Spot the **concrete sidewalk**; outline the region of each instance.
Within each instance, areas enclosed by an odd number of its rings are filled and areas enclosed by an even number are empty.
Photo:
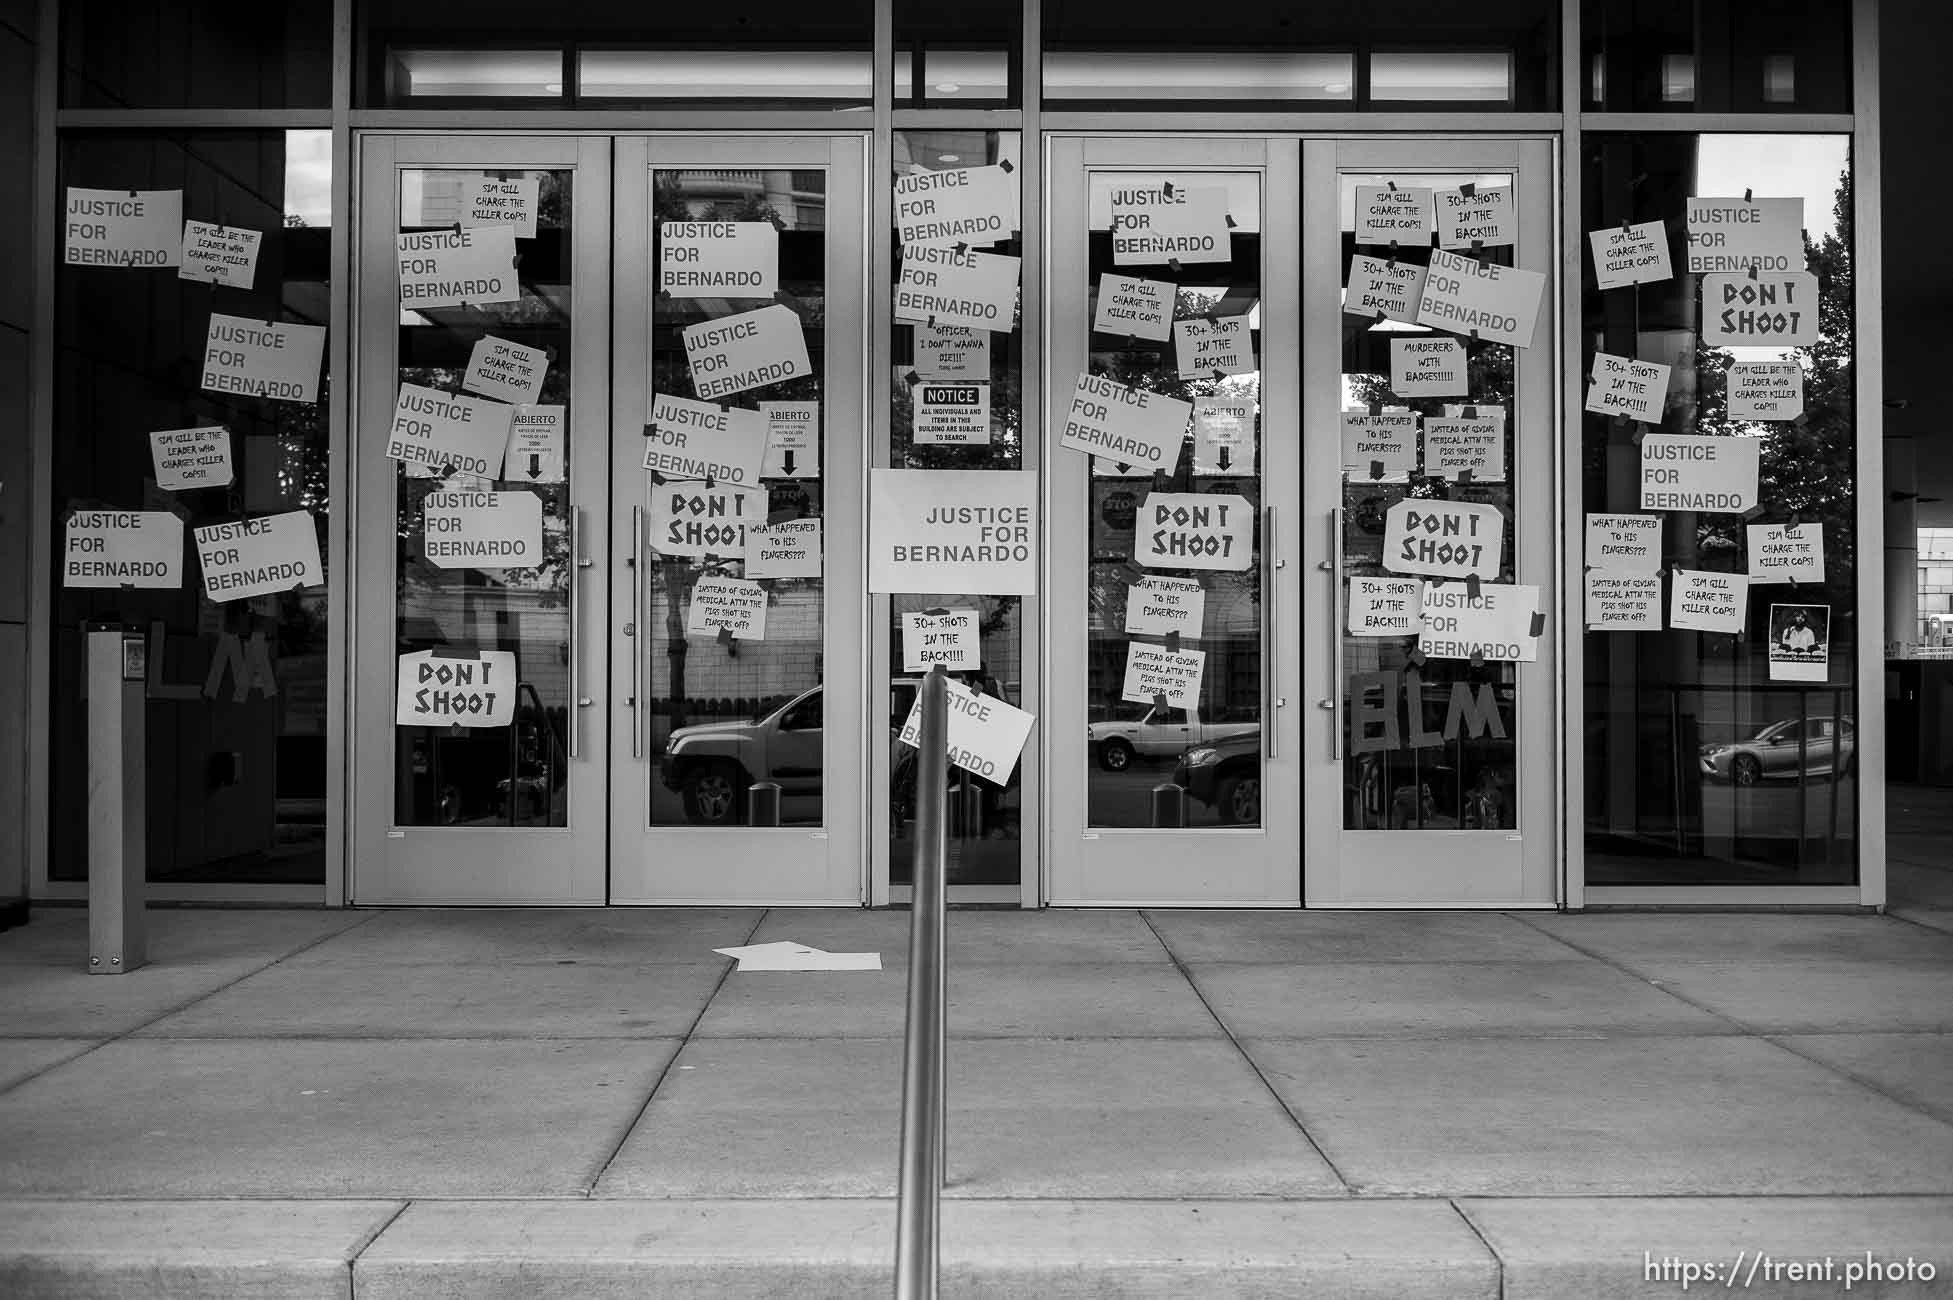
[[[1913,1281],[1850,1294],[1953,1296],[1953,911],[1924,889],[1903,915],[1140,912],[952,913],[946,1294],[965,1296],[1603,1297],[1681,1294],[1735,1269],[1746,1296],[1843,1295],[1847,1267],[1909,1268]],[[907,913],[775,911],[152,911],[154,965],[125,977],[84,975],[85,917],[50,909],[0,938],[0,1296],[885,1296],[891,1275]],[[737,974],[712,948],[782,938],[884,955],[881,973]],[[1829,1258],[1830,1281],[1792,1275],[1788,1265]]]

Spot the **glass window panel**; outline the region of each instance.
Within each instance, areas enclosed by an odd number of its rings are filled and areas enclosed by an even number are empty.
[[[246,109],[329,108],[331,103],[331,0],[292,0],[288,3],[241,5],[222,0],[179,0],[166,4],[130,4],[122,0],[67,0],[61,6],[61,103],[68,108],[181,108]],[[32,13],[32,6],[16,6],[22,14]]]
[[[560,100],[563,96],[563,55],[561,49],[407,49],[389,50],[387,56],[387,101],[394,103],[430,100],[483,99]]]
[[[1197,412],[1173,457],[1173,469],[1145,476],[1104,457],[1092,457],[1088,487],[1088,609],[1053,617],[1083,617],[1087,622],[1088,825],[1136,829],[1152,826],[1151,788],[1171,779],[1188,788],[1188,826],[1261,825],[1263,595],[1259,555],[1262,496],[1261,371],[1182,378],[1175,343],[1094,330],[1089,337],[1088,370],[1117,382],[1191,403],[1215,399],[1238,405],[1247,415],[1226,436],[1196,445]],[[1089,317],[1095,319],[1103,275],[1124,275],[1175,284],[1173,319],[1245,317],[1255,361],[1261,357],[1262,215],[1261,176],[1256,172],[1094,173],[1088,190],[1089,262],[1084,268]],[[1115,266],[1112,239],[1114,196],[1131,189],[1159,189],[1164,180],[1179,188],[1222,189],[1231,223],[1228,262]],[[1161,637],[1126,633],[1126,613],[1135,583],[1147,576],[1192,580],[1202,587],[1202,622],[1189,630],[1181,648],[1205,653],[1199,693],[1192,708],[1123,698],[1130,644],[1162,645]],[[1240,496],[1254,518],[1249,565],[1241,570],[1134,568],[1135,546],[1146,496],[1155,492]]]
[[[1023,469],[1022,321],[1017,320],[1009,332],[936,330],[899,321],[893,325],[893,365],[889,380],[891,442],[888,466],[909,469],[1014,470]],[[915,751],[894,738],[910,710],[920,678],[904,669],[902,634],[904,615],[937,607],[976,609],[982,669],[953,675],[1016,707],[1030,707],[1024,697],[1024,647],[1021,597],[956,594],[904,594],[890,596],[889,658],[887,664],[891,762],[891,883],[912,884],[916,800]],[[999,785],[951,767],[946,807],[950,848],[947,877],[952,884],[1016,885],[1020,878],[1022,763]],[[1010,162],[1018,177],[1025,173],[1019,132],[945,131],[896,131],[893,156],[897,175]],[[989,384],[990,420],[986,442],[953,444],[917,440],[914,395],[923,377],[919,372]],[[1022,239],[1014,236],[983,251],[1022,257]],[[901,246],[895,244],[898,277]]]
[[[1590,135],[1583,178],[1585,228],[1678,217],[1690,195],[1742,194],[1803,196],[1806,263],[1818,281],[1818,342],[1798,349],[1730,349],[1705,345],[1700,334],[1702,276],[1687,274],[1678,222],[1671,250],[1678,274],[1671,280],[1600,292],[1584,255],[1584,356],[1602,351],[1673,366],[1659,433],[1755,438],[1761,461],[1757,516],[1662,510],[1662,566],[1746,574],[1752,567],[1747,528],[1796,520],[1823,529],[1823,582],[1749,585],[1741,635],[1683,630],[1585,633],[1584,642],[1585,834],[1589,885],[1851,884],[1858,878],[1857,785],[1852,730],[1858,625],[1850,160],[1846,136]],[[1640,455],[1634,427],[1588,413],[1580,442],[1585,511],[1640,513]],[[1803,421],[1738,420],[1728,415],[1726,364],[1738,360],[1795,360],[1805,373]],[[1787,680],[1770,651],[1800,644],[1793,605],[1823,625],[1826,660],[1811,680]]]
[[[311,325],[326,325],[329,313],[330,141],[327,132],[202,131],[69,135],[60,146],[61,186],[183,190],[185,217],[264,232],[253,284],[249,290],[180,279],[174,271],[59,265],[56,271],[53,499],[57,502],[186,513],[183,589],[80,590],[53,583],[50,870],[52,880],[86,879],[86,707],[81,695],[83,621],[120,621],[149,631],[147,734],[148,873],[151,881],[323,884],[325,873],[328,606],[323,589],[219,603],[205,599],[189,528],[299,508],[312,512],[326,569],[331,568],[328,480],[329,385],[314,405],[203,391],[200,366],[212,312]],[[147,433],[210,425],[229,429],[234,475],[229,485],[166,492],[156,485]]]
[[[821,102],[866,103],[871,95],[872,56],[868,51],[778,50],[752,49],[621,50],[585,49],[578,53],[578,94],[583,100],[704,101],[720,106]]]
[[[1516,827],[1519,772],[1517,664],[1417,656],[1420,638],[1343,635],[1344,823],[1346,830],[1510,830]],[[1503,452],[1491,471],[1469,481],[1432,474],[1428,447],[1421,446],[1413,469],[1405,474],[1346,464],[1343,473],[1342,605],[1334,615],[1345,629],[1351,579],[1388,577],[1381,555],[1386,512],[1406,498],[1452,500],[1495,506],[1508,522],[1497,582],[1510,584],[1524,523],[1512,509],[1522,431],[1515,427],[1515,348],[1411,326],[1344,315],[1342,410],[1409,411],[1421,424],[1470,410],[1504,425]],[[1405,338],[1455,338],[1465,351],[1468,394],[1437,399],[1402,398],[1391,390],[1390,343]],[[1385,250],[1355,244],[1355,192],[1358,185],[1439,188],[1510,186],[1514,177],[1499,173],[1377,174],[1342,173],[1339,178],[1340,263],[1346,276],[1354,253],[1379,254]],[[1395,256],[1406,263],[1429,264],[1430,245],[1402,247]],[[1484,250],[1491,261],[1511,266],[1513,249],[1509,246]]]
[[[1021,46],[1022,8],[1015,0],[970,0],[952,7],[921,0],[894,0],[894,94],[897,105],[950,106],[979,103],[989,107],[1017,104],[1014,67]]]
[[[490,170],[488,177],[534,181],[538,188],[537,234],[516,241],[520,297],[515,301],[447,308],[401,309],[397,381],[466,396],[461,383],[475,345],[486,336],[545,351],[549,356],[538,407],[560,408],[564,432],[561,474],[535,478],[520,463],[500,466],[505,478],[486,479],[403,463],[395,466],[398,520],[396,621],[398,653],[446,649],[514,652],[515,720],[506,728],[396,728],[396,824],[409,826],[556,827],[567,825],[567,754],[570,556],[568,535],[572,350],[570,256],[571,171]],[[423,510],[430,494],[452,489],[531,494],[541,499],[542,563],[524,568],[446,567],[427,558]],[[450,226],[462,215],[465,186],[484,175],[482,169],[405,169],[399,174],[402,231]]]
[[[1377,101],[1462,102],[1505,105],[1513,96],[1512,56],[1504,51],[1377,52],[1370,59],[1370,99]]]
[[[1342,52],[1159,51],[1155,52],[1052,51],[1044,56],[1045,94],[1051,98],[1087,101],[1145,100],[1240,101],[1351,101],[1354,97],[1354,55]]]
[[[781,786],[781,824],[817,827],[823,823],[824,775],[821,690],[824,676],[824,576],[756,579],[767,601],[764,639],[725,642],[686,629],[693,593],[702,577],[745,579],[744,557],[660,554],[655,539],[643,560],[649,568],[645,611],[651,736],[656,757],[649,772],[651,825],[744,826],[750,784],[766,780]],[[774,401],[822,404],[812,447],[799,457],[794,472],[761,477],[767,521],[823,520],[825,332],[827,172],[816,169],[656,169],[653,173],[653,266],[659,263],[660,222],[671,220],[769,222],[778,230],[779,293],[766,299],[653,297],[650,391],[694,400],[693,377],[681,339],[686,327],[780,303],[799,316],[813,374],[715,399],[715,403],[752,411]],[[645,474],[647,494],[666,487]]]
[[[1585,55],[1592,61],[1587,107],[1612,111],[1657,111],[1687,104],[1706,111],[1851,112],[1850,57],[1851,39],[1850,0],[1789,0],[1762,6],[1743,0],[1585,0],[1581,24]]]

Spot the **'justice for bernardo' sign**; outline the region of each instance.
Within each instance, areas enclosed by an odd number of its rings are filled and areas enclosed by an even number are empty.
[[[298,587],[316,587],[324,582],[315,524],[309,511],[299,510],[240,521],[199,527],[193,530],[207,598],[219,603],[285,592]]]
[[[778,290],[778,229],[769,221],[736,222],[664,221],[659,226],[659,289],[676,299],[715,298],[771,298]]]
[[[565,466],[563,458],[566,408],[561,405],[518,406],[512,417],[501,478],[532,483],[565,482]]]
[[[994,696],[977,694],[969,687],[951,679],[946,688],[947,750],[950,763],[999,786],[1005,784],[1017,761],[1035,719],[1033,714],[1017,709]],[[921,746],[921,697],[919,692],[899,736],[902,743],[913,748]]]
[[[207,391],[235,393],[286,401],[309,402],[316,400],[327,327],[267,322],[213,313],[209,320],[201,385]]]
[[[1427,584],[1423,596],[1423,629],[1418,647],[1431,658],[1481,658],[1493,661],[1536,662],[1539,640],[1533,631],[1540,602],[1538,586],[1481,583],[1475,596],[1464,583]]]
[[[1818,283],[1815,275],[1799,271],[1786,273],[1757,275],[1718,273],[1703,276],[1702,342],[1715,346],[1807,346],[1818,342]]]
[[[1114,265],[1224,263],[1232,260],[1226,189],[1219,187],[1188,187],[1165,184],[1157,188],[1121,187],[1110,194],[1111,229]]]
[[[673,479],[708,479],[743,484],[756,483],[766,447],[768,420],[759,411],[709,404],[667,394],[654,394],[650,422],[644,427],[645,445],[643,468]]]
[[[1753,266],[1760,271],[1801,271],[1806,263],[1802,242],[1803,198],[1690,197],[1686,204],[1687,273],[1745,271]]]
[[[423,499],[424,555],[434,567],[491,570],[533,568],[542,562],[542,502],[535,493],[524,490],[506,491],[432,491]]]
[[[1434,249],[1424,281],[1416,317],[1416,323],[1524,348],[1531,345],[1546,281],[1544,273],[1504,266]]]
[[[178,589],[183,585],[183,520],[167,511],[77,510],[70,515],[66,527],[62,585],[67,588],[118,588],[125,585],[140,588]]]
[[[1157,568],[1244,571],[1252,566],[1255,510],[1245,498],[1229,494],[1149,492],[1143,501],[1136,524],[1134,560],[1142,566]]]
[[[70,188],[67,193],[64,221],[65,262],[69,265],[97,265],[119,267],[167,267],[180,265],[183,235],[182,190],[137,191]]]
[[[703,400],[711,400],[809,375],[812,371],[800,318],[792,309],[778,303],[749,312],[689,326],[681,332],[696,395]]]
[[[486,304],[518,300],[520,292],[515,265],[515,234],[512,228],[501,226],[399,233],[396,238],[401,304],[411,310]]]
[[[1033,471],[973,471],[871,469],[869,591],[878,594],[1036,594],[1037,474]]]
[[[450,393],[403,382],[399,390],[385,455],[403,463],[491,478],[505,455],[514,406]]]
[[[1751,437],[1649,434],[1641,442],[1641,508],[1645,510],[1679,510],[1742,514],[1755,505],[1758,485],[1760,441]]]
[[[1009,172],[1001,165],[919,171],[897,178],[893,186],[894,216],[900,242],[905,246],[963,244],[982,248],[1009,238],[1017,229],[1018,196]]]
[[[777,401],[759,403],[759,412],[766,425],[766,441],[761,473],[762,478],[819,478],[821,470],[818,440],[820,417],[820,403],[816,401]]]
[[[1504,518],[1495,506],[1421,498],[1405,498],[1392,505],[1387,512],[1382,560],[1384,569],[1397,573],[1461,579],[1473,573],[1483,579],[1497,578],[1502,557]]]
[[[894,320],[952,325],[1008,333],[1014,329],[1021,260],[1013,256],[969,251],[960,253],[951,248],[923,245],[904,248],[895,299]]]
[[[516,695],[515,651],[483,651],[478,654],[422,651],[399,655],[396,690],[396,726],[502,727],[513,721]]]
[[[1138,466],[1145,474],[1157,469],[1171,470],[1177,464],[1193,403],[1120,383],[1103,376],[1080,372],[1059,442],[1064,447],[1098,456],[1119,467]]]

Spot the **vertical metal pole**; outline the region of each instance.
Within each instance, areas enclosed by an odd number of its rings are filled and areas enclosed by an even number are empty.
[[[895,1296],[900,1300],[934,1300],[937,1294],[940,1199],[943,1177],[945,971],[944,966],[947,744],[946,676],[939,666],[923,680],[920,695],[920,729],[916,776],[916,812],[908,995],[903,1082]]]
[[[144,902],[146,855],[144,694],[147,667],[141,655],[125,665],[125,638],[120,624],[91,624],[86,632],[88,756],[87,777],[89,884],[89,972],[122,974],[145,964],[147,959]],[[139,649],[144,643],[137,637],[129,645]]]

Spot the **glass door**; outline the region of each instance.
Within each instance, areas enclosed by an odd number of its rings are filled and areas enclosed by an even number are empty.
[[[1301,771],[1292,683],[1299,681],[1297,484],[1303,471],[1297,329],[1299,149],[1293,139],[1053,137],[1049,144],[1047,399],[1050,579],[1046,737],[1050,791],[1047,897],[1058,904],[1294,905],[1300,898]]]
[[[602,774],[606,724],[593,667],[601,669],[602,549],[587,520],[602,509],[607,479],[610,143],[606,138],[368,137],[361,141],[356,427],[350,474],[358,505],[353,541],[355,718],[351,900],[358,903],[600,904],[605,900]]]
[[[611,900],[618,903],[861,903],[866,881],[864,738],[869,662],[863,572],[866,258],[864,137],[629,137],[617,141],[616,301],[610,503]]]
[[[1553,906],[1558,886],[1555,803],[1553,558],[1559,530],[1553,485],[1562,471],[1554,396],[1552,149],[1548,142],[1456,138],[1442,141],[1307,141],[1302,205],[1304,418],[1305,694],[1311,706],[1302,749],[1308,805],[1306,900],[1309,906],[1494,907]]]

